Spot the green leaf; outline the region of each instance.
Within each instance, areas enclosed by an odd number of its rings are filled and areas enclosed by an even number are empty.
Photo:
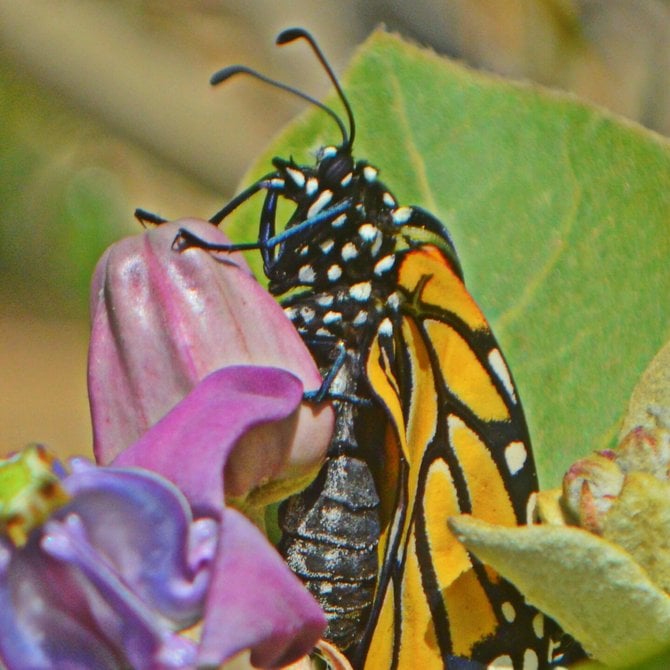
[[[670,316],[664,297],[670,294],[670,233],[670,145],[660,137],[565,95],[480,74],[378,31],[361,48],[343,80],[357,119],[356,155],[380,167],[381,177],[403,204],[418,204],[437,214],[451,231],[463,265],[469,289],[490,319],[509,361],[526,408],[543,486],[556,485],[567,466],[581,455],[610,442],[638,376],[668,336]],[[312,163],[315,148],[340,141],[338,130],[327,114],[313,109],[283,133],[250,173],[249,180],[271,170],[270,156],[278,155]],[[259,206],[243,206],[231,220],[230,235],[238,241],[256,239],[258,228]]]
[[[644,570],[621,548],[578,528],[548,525],[507,528],[486,523],[468,516],[450,518],[450,527],[461,542],[481,560],[490,565],[518,588],[531,603],[556,620],[563,629],[578,640],[587,652],[606,664],[619,664],[623,661],[633,661],[666,646],[670,629],[670,598],[653,584]]]

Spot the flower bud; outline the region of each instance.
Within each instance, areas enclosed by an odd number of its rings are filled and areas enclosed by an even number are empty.
[[[223,245],[230,242],[219,229],[204,221],[183,219],[121,241],[106,251],[96,269],[92,290],[92,336],[89,354],[89,390],[94,436],[94,452],[99,463],[107,464],[148,430],[210,373],[230,365],[272,366],[285,369],[300,378],[306,391],[318,388],[322,379],[307,348],[275,299],[256,282],[240,253],[212,253],[196,248],[176,252],[172,244],[181,227],[210,242]],[[270,478],[300,477],[315,469],[325,455],[334,423],[332,408],[302,403],[296,425],[288,425],[281,431],[266,426],[250,432],[228,465],[226,480],[228,494],[238,496]],[[291,451],[288,459],[281,459],[282,470],[267,468],[268,454],[279,448]]]

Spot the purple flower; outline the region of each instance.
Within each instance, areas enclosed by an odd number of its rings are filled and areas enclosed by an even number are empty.
[[[217,665],[241,651],[251,649],[251,663],[265,668],[289,663],[310,650],[324,628],[324,617],[319,607],[255,525],[225,501],[234,499],[257,518],[262,505],[286,495],[314,475],[325,456],[333,426],[333,409],[302,403],[303,390],[318,388],[322,379],[308,350],[275,300],[256,282],[239,254],[213,255],[194,248],[178,254],[171,247],[179,227],[187,227],[201,237],[219,243],[228,241],[218,229],[202,221],[182,220],[120,242],[105,253],[95,273],[92,302],[93,323],[89,362],[89,387],[96,459],[115,468],[145,468],[172,482],[186,498],[195,517],[216,523],[213,552],[208,563],[208,580],[201,604],[201,635],[195,651],[196,665]]]
[[[199,617],[211,577],[211,567],[216,545],[216,523],[209,519],[193,521],[186,501],[176,488],[150,472],[97,468],[83,461],[72,461],[73,472],[60,480],[52,473],[48,488],[61,490],[66,495],[39,497],[47,478],[39,472],[40,486],[31,491],[20,489],[9,503],[17,501],[30,510],[41,499],[43,509],[55,501],[46,522],[27,526],[26,541],[17,545],[7,537],[0,537],[0,659],[9,670],[33,668],[55,669],[114,668],[195,668],[198,646],[175,631],[192,625]],[[13,459],[10,468],[34,455],[34,448]],[[24,523],[30,524],[29,514],[23,514]]]
[[[245,649],[251,649],[251,663],[263,668],[287,664],[309,651],[326,625],[320,608],[256,526],[236,510],[223,506],[223,467],[239,436],[255,424],[280,421],[294,413],[302,398],[302,384],[291,374],[278,369],[240,366],[225,368],[206,377],[184,400],[116,460],[122,466],[151,465],[182,487],[187,496],[160,475],[138,467],[95,467],[81,460],[73,461],[71,475],[41,479],[30,495],[21,489],[14,497],[28,510],[40,510],[33,523],[14,535],[18,542],[0,536],[0,659],[10,670],[29,668],[88,668],[185,669],[220,664]],[[30,516],[4,504],[5,522],[19,518],[29,525]],[[203,623],[199,643],[180,633],[198,622]],[[51,510],[38,503],[40,491],[47,491],[54,504]],[[185,455],[190,446],[203,467],[196,468]]]

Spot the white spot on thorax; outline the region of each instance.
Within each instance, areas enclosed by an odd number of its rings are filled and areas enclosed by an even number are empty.
[[[371,247],[370,253],[373,258],[377,256],[380,252],[383,240],[382,236],[380,233],[375,239]]]
[[[307,323],[311,322],[314,318],[316,313],[313,308],[306,306],[300,307],[300,314],[304,322]]]
[[[317,178],[311,176],[307,181],[305,187],[305,191],[308,196],[312,196],[317,192],[319,187]]]
[[[294,168],[287,167],[286,171],[296,185],[300,188],[304,186],[306,181],[305,176],[301,171]]]
[[[351,242],[346,242],[343,246],[341,250],[341,257],[345,262],[353,259],[357,257],[359,253],[359,251],[355,244]]]
[[[395,207],[397,203],[395,199],[389,192],[385,192],[382,199],[383,199],[384,204],[389,207]]]
[[[357,301],[361,302],[365,302],[370,298],[372,287],[370,282],[361,282],[350,286],[349,293],[350,297]]]
[[[334,146],[326,146],[321,149],[321,159],[326,158],[334,156],[337,154],[337,148]]]
[[[378,174],[378,170],[372,166],[365,166],[363,169],[363,176],[365,180],[369,183],[374,182],[377,178]]]
[[[517,404],[517,400],[514,387],[509,370],[499,350],[496,348],[490,351],[488,355],[488,360],[494,372],[503,385],[513,403]]]
[[[358,233],[362,240],[366,242],[371,242],[375,239],[378,234],[378,230],[373,224],[369,223],[363,223],[358,229]]]
[[[398,292],[393,292],[388,296],[387,301],[387,305],[393,309],[394,311],[397,310],[400,304],[400,298]]]
[[[306,283],[310,283],[314,282],[316,276],[314,270],[311,265],[305,265],[300,268],[298,273],[298,277],[301,282]]]
[[[333,220],[331,225],[335,228],[338,228],[342,226],[346,223],[347,219],[347,215],[345,214],[341,214],[334,219]]]
[[[327,275],[329,280],[334,281],[338,280],[342,274],[342,268],[338,265],[332,265],[328,268]]]
[[[298,253],[300,256],[304,256],[308,254],[309,250],[309,247],[306,245],[304,245],[299,248]]]
[[[504,451],[505,459],[509,472],[513,475],[517,474],[523,467],[527,459],[527,451],[523,442],[519,441],[513,441],[506,446]]]
[[[385,272],[391,269],[395,262],[395,255],[387,255],[379,260],[374,267],[374,275],[381,276]]]
[[[333,311],[328,311],[323,317],[323,324],[330,324],[342,321],[342,313]]]
[[[405,206],[398,208],[392,212],[392,216],[393,222],[397,225],[402,225],[408,222],[412,216],[413,211],[411,207]]]
[[[280,189],[284,187],[285,185],[285,180],[280,178],[274,178],[270,180],[270,186]]]
[[[360,326],[362,325],[367,321],[368,315],[367,311],[363,310],[362,310],[357,313],[357,314],[352,323],[356,326]]]
[[[325,206],[329,204],[333,196],[333,192],[327,189],[322,191],[316,199],[309,208],[307,213],[307,217],[310,218],[314,216],[320,212]],[[308,188],[311,181],[311,178],[308,183]]]
[[[353,173],[349,172],[342,178],[340,182],[341,186],[346,188],[351,182],[353,177]]]

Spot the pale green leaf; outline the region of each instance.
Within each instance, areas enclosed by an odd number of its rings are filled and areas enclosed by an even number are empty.
[[[467,285],[490,319],[515,376],[527,413],[543,486],[556,485],[568,465],[586,452],[606,445],[615,434],[636,380],[670,332],[670,314],[664,297],[670,294],[670,145],[660,137],[568,96],[479,74],[379,31],[360,50],[343,80],[359,124],[354,154],[379,166],[382,178],[403,204],[419,204],[439,216],[452,233],[464,267]],[[272,154],[312,163],[316,147],[341,141],[336,126],[326,114],[314,109],[280,136],[251,172],[255,176],[270,171]],[[244,206],[231,219],[230,235],[242,242],[257,238],[259,206]],[[305,67],[313,66],[305,46]]]
[[[633,660],[665,646],[670,636],[670,598],[652,583],[644,570],[622,549],[581,529],[569,527],[544,525],[509,528],[489,524],[467,516],[450,519],[450,526],[460,541],[481,560],[490,565],[518,588],[531,603],[556,620],[566,632],[573,636],[598,660],[608,664],[619,664],[623,659]]]

